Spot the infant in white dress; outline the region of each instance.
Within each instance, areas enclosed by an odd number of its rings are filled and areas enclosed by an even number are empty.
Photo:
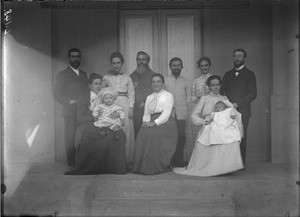
[[[214,112],[212,112],[210,116],[205,116],[205,122],[212,121],[211,124],[205,126],[204,130],[199,137],[198,140],[202,145],[208,146],[216,144],[229,144],[234,142],[241,141],[242,133],[241,129],[240,124],[236,123],[238,118],[240,121],[240,114],[233,108],[228,108],[223,101],[218,101],[215,106]]]
[[[119,130],[125,125],[124,120],[125,114],[122,108],[114,104],[114,100],[115,101],[117,97],[117,93],[112,89],[108,87],[102,89],[99,94],[102,104],[98,104],[94,109],[93,111],[93,115],[96,121],[94,123],[95,126],[100,128],[100,134],[105,135],[108,133],[108,129],[114,131],[114,137],[117,141],[119,138]],[[115,119],[111,118],[112,113],[117,113],[118,118]]]

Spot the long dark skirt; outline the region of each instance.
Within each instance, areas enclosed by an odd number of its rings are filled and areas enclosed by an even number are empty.
[[[172,115],[167,122],[161,125],[152,127],[141,127],[141,128],[137,137],[135,150],[134,157],[133,167],[132,171],[136,173],[148,174],[148,175],[161,173],[169,171],[169,168],[172,157],[174,155],[177,143],[177,130],[176,123]],[[157,116],[154,116],[150,118],[156,120]]]
[[[126,152],[125,148],[126,138],[124,133],[121,129],[119,138],[117,141],[114,137],[114,133],[111,129],[107,129],[107,135],[102,135],[98,133],[100,129],[96,127],[91,122],[87,127],[82,136],[76,156],[75,170],[68,171],[64,174],[71,175],[96,174],[122,174],[126,173]]]

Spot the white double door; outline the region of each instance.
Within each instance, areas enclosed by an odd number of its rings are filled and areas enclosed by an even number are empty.
[[[121,11],[120,16],[119,47],[125,58],[124,69],[127,74],[132,73],[136,67],[136,55],[138,51],[146,51],[150,56],[150,67],[156,72],[166,76],[170,74],[169,63],[170,59],[177,56],[183,60],[183,69],[181,75],[188,79],[191,86],[197,72],[198,75],[197,61],[201,55],[200,19],[197,11],[191,10],[156,10],[154,11]]]

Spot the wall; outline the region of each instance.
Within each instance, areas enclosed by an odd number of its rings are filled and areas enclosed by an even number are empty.
[[[5,169],[10,169],[10,162],[22,162],[26,165],[37,161],[42,162],[54,160],[54,122],[53,99],[51,91],[52,85],[51,62],[51,15],[50,10],[41,10],[39,4],[31,3],[23,3],[5,2],[5,9],[11,9],[12,21],[9,25],[10,32],[4,35],[3,41],[4,54],[3,70],[4,87],[3,91],[4,97],[3,101],[4,105],[4,120],[3,124],[4,132],[4,153]]]
[[[262,2],[250,1],[250,6],[246,8],[207,9],[202,11],[203,27],[203,55],[211,58],[212,63],[211,72],[218,75],[223,76],[225,72],[233,68],[232,52],[237,48],[244,48],[247,52],[248,56],[245,65],[255,73],[257,81],[257,88],[258,94],[255,100],[252,104],[252,115],[248,128],[247,151],[247,160],[252,161],[265,161],[269,159],[268,150],[270,146],[270,133],[268,129],[270,129],[270,97],[272,73],[271,63],[272,59],[271,28],[272,8],[270,3]]]
[[[79,48],[82,52],[81,69],[87,72],[88,75],[94,72],[104,75],[111,69],[109,58],[112,52],[117,51],[118,45],[118,18],[116,9],[103,9],[95,7],[90,8],[77,9],[58,7],[53,9],[52,10],[52,42],[53,68],[52,75],[54,81],[58,72],[66,68],[68,61],[68,57],[67,52],[70,48],[75,47]],[[64,123],[61,114],[61,106],[55,102],[55,134],[56,160],[63,161],[66,159],[64,145]]]
[[[272,124],[271,128],[272,134],[272,162],[299,162],[299,39],[296,38],[296,34],[299,38],[299,3],[298,1],[290,1],[288,2],[278,2],[274,4],[273,11],[273,81],[272,104]]]

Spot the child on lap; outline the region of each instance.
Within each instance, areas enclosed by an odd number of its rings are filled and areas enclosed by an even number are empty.
[[[125,114],[122,108],[114,104],[114,103],[117,98],[117,94],[112,88],[108,87],[104,88],[100,91],[99,96],[101,98],[102,104],[97,105],[94,109],[93,112],[93,117],[94,115],[96,121],[94,123],[95,126],[100,128],[100,135],[104,135],[108,134],[108,129],[114,131],[114,137],[117,141],[118,140],[120,136],[120,130],[125,124],[124,120]],[[111,118],[112,113],[117,113],[119,118],[115,119]]]
[[[206,125],[203,131],[197,140],[203,145],[208,146],[216,144],[229,144],[234,142],[241,141],[242,135],[242,125],[238,123],[237,118],[240,122],[240,114],[233,108],[228,108],[223,101],[218,101],[215,106],[214,112],[211,113],[211,115],[204,118],[207,123],[211,122],[210,124]]]

